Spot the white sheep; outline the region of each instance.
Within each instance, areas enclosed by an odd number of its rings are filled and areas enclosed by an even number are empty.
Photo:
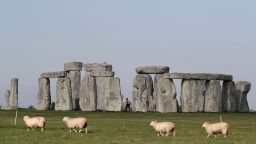
[[[164,135],[165,132],[165,136],[168,136],[170,132],[172,132],[174,137],[175,137],[175,128],[174,123],[170,122],[163,122],[151,121],[150,126],[154,128],[156,132],[158,132],[157,136],[159,136],[160,133],[163,137]]]
[[[229,127],[228,123],[223,122],[210,124],[209,122],[205,122],[204,124],[203,122],[202,128],[203,126],[206,130],[206,131],[208,134],[207,138],[209,138],[209,136],[214,135],[216,138],[216,134],[223,134],[225,138],[227,136],[229,131]]]
[[[64,117],[63,120],[66,124],[67,126],[70,130],[71,133],[72,129],[77,133],[77,130],[80,130],[78,131],[79,133],[83,130],[81,129],[85,129],[85,133],[87,133],[87,119],[83,117],[73,118],[68,117]]]
[[[28,128],[27,131],[29,131],[30,127],[34,132],[34,128],[41,128],[41,131],[43,131],[45,124],[45,118],[43,117],[34,117],[24,116],[24,117],[23,119]]]

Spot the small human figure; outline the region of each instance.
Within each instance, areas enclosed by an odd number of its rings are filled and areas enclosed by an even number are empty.
[[[130,108],[130,102],[128,98],[126,98],[126,102],[125,111],[126,113],[128,108],[130,112],[131,109]]]

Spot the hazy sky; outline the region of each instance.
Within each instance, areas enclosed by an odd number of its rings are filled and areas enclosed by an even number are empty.
[[[121,78],[121,87],[123,95],[131,98],[132,90],[132,81],[136,74],[135,67],[142,65],[168,65],[171,72],[204,72],[232,74],[235,81],[243,80],[252,82],[252,87],[248,97],[250,108],[256,109],[255,80],[256,68],[255,64],[256,60],[256,1],[218,0],[211,1],[203,0],[172,1],[154,0],[131,0],[127,1],[113,0],[104,1],[96,0],[86,1],[72,0],[46,0],[42,1],[28,0],[8,0],[0,2],[0,105],[5,105],[4,93],[10,86],[10,78],[19,77],[19,106],[35,105],[38,86],[37,80],[42,72],[59,71],[63,70],[65,62],[78,61],[85,63],[99,63],[106,62],[112,64],[117,77]],[[55,99],[55,88],[56,80],[52,80],[52,98]],[[180,81],[175,81],[178,90],[180,86]],[[178,91],[178,99],[180,91]]]

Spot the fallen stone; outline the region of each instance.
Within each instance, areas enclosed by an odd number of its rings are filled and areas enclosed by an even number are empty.
[[[170,78],[173,79],[184,79],[191,80],[189,79],[202,80],[231,80],[233,79],[232,75],[219,74],[203,73],[170,73]]]
[[[112,65],[108,64],[101,64],[97,63],[94,63],[90,64],[84,64],[83,68],[86,72],[97,71],[112,71]]]
[[[139,74],[160,74],[169,73],[169,67],[167,66],[140,66],[136,68],[136,72]]]
[[[41,78],[63,78],[67,76],[65,75],[67,75],[65,71],[62,71],[58,72],[49,72],[43,73],[41,74]]]
[[[64,66],[64,71],[81,71],[83,66],[83,63],[81,62],[67,62],[69,63],[65,63]]]

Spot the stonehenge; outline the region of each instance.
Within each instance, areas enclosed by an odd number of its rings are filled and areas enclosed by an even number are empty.
[[[173,73],[168,66],[156,66],[139,66],[135,68],[136,74],[133,80],[132,87],[132,92],[131,107],[133,112],[147,112],[154,111],[162,113],[175,112],[248,112],[250,111],[247,99],[247,95],[251,88],[251,83],[246,81],[233,81],[233,76],[226,74],[202,73]],[[64,71],[48,72],[41,73],[40,77],[38,80],[38,88],[36,100],[36,110],[49,110],[51,109],[65,111],[73,110],[90,111],[123,111],[125,104],[123,101],[123,96],[121,90],[120,78],[116,77],[115,73],[111,64],[103,63],[95,63],[69,62],[64,63]],[[4,94],[6,105],[0,109],[8,110],[18,109],[18,78],[11,78],[11,87]],[[56,101],[52,101],[51,88],[50,80],[53,78],[57,79],[56,88]],[[175,79],[180,79],[181,81],[180,98],[178,103]],[[83,77],[81,79],[81,73],[82,69],[84,73]]]
[[[11,81],[11,88],[6,90],[5,95],[4,93],[4,97],[6,101],[6,106],[2,107],[1,109],[5,110],[9,110],[18,109],[18,78],[12,78]]]

